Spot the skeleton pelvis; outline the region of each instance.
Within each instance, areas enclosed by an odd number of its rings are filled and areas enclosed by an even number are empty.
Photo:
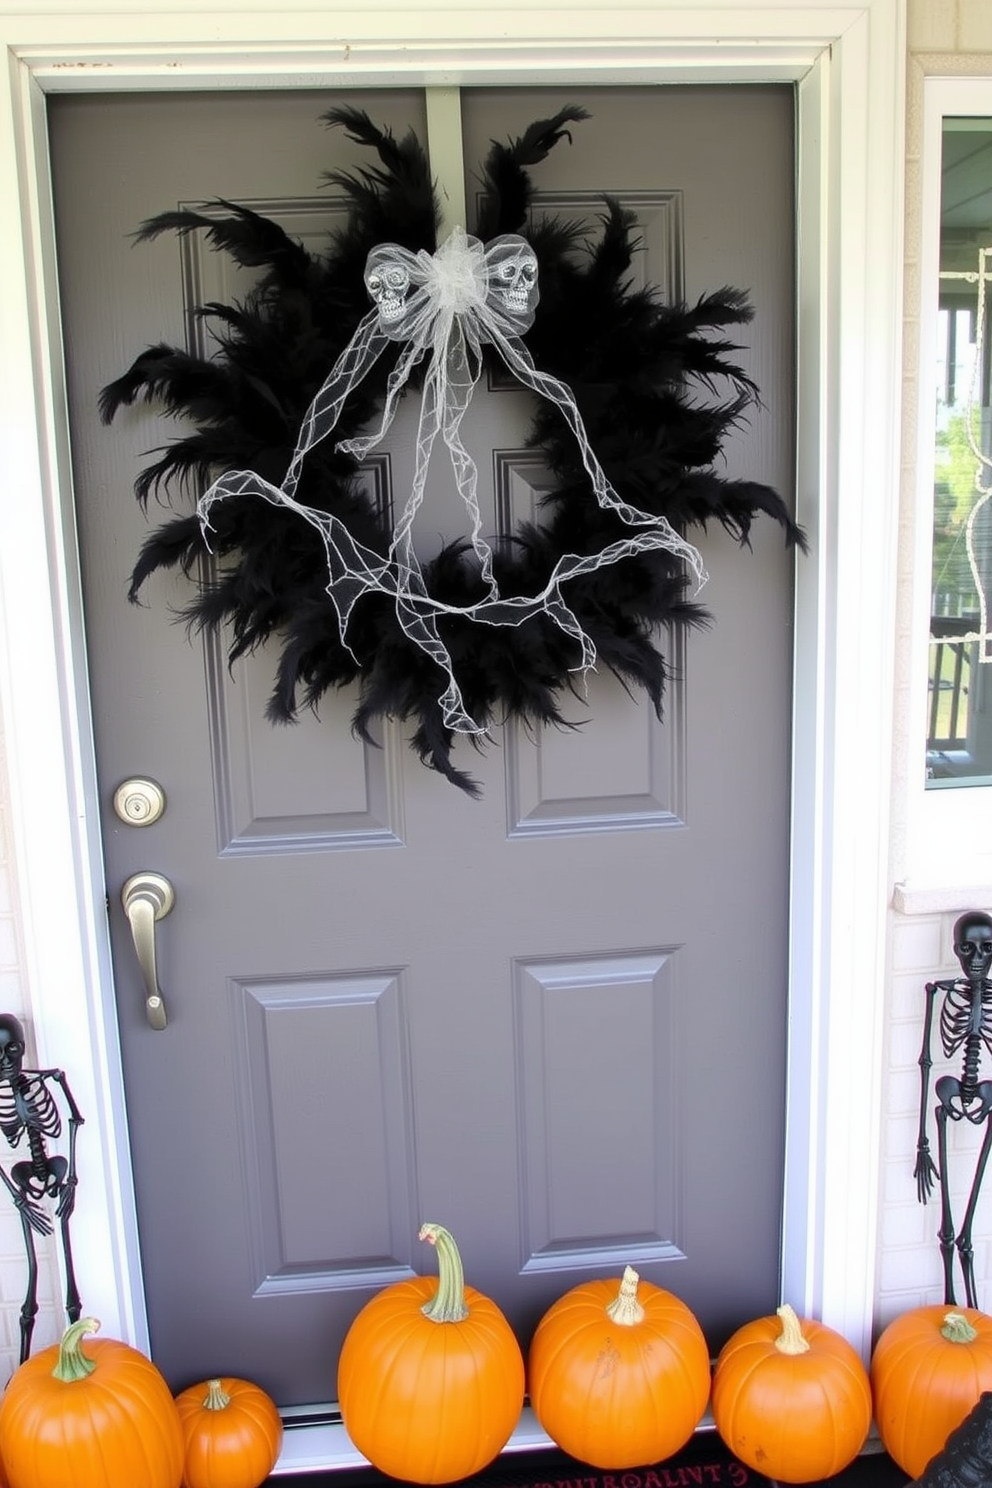
[[[936,1081],[935,1090],[940,1105],[951,1120],[958,1121],[965,1119],[976,1125],[983,1123],[992,1109],[992,1081],[984,1081],[968,1087],[954,1076],[944,1076]]]
[[[67,1159],[61,1156],[52,1156],[40,1164],[25,1161],[14,1164],[11,1170],[12,1180],[21,1193],[33,1198],[57,1195],[66,1177],[68,1165]]]

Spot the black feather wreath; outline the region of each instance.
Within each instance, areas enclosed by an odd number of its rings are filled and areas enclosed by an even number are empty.
[[[549,219],[526,225],[534,191],[529,173],[586,113],[573,107],[531,125],[518,140],[493,145],[484,166],[477,235],[484,243],[501,234],[525,233],[538,259],[540,300],[526,343],[538,367],[570,385],[596,455],[620,498],[684,531],[718,521],[743,547],[758,514],[777,520],[790,544],[806,545],[780,497],[766,485],[720,477],[714,468],[724,437],[757,399],[757,388],[734,359],[740,348],[729,336],[752,316],[745,293],[726,287],[692,305],[664,305],[654,289],[631,290],[628,276],[636,246],[632,215],[606,197],[597,242],[580,246],[578,229]],[[160,450],[135,481],[137,497],[196,493],[223,471],[248,468],[277,486],[286,473],[304,413],[368,308],[363,276],[368,251],[384,241],[434,253],[439,217],[426,155],[412,132],[398,140],[355,108],[337,107],[323,117],[373,152],[377,164],[325,175],[350,204],[347,224],[332,234],[325,254],[313,256],[272,221],[234,203],[164,213],[143,224],[137,240],[202,230],[212,247],[259,274],[244,302],[199,306],[218,346],[209,359],[166,345],[150,346],[100,397],[104,422],[140,398],[188,419],[193,428]],[[353,729],[367,740],[375,720],[388,716],[414,723],[412,743],[421,760],[473,795],[478,784],[452,762],[454,738],[438,706],[443,670],[405,635],[388,596],[369,592],[354,607],[343,646],[327,588],[326,554],[318,532],[287,510],[248,495],[212,507],[210,547],[222,564],[200,570],[207,546],[196,513],[173,515],[146,539],[132,574],[132,601],[151,572],[175,567],[200,580],[184,614],[194,627],[227,631],[230,662],[272,640],[279,650],[267,717],[285,723],[333,689],[359,683]],[[660,715],[669,668],[658,644],[660,626],[699,626],[707,613],[686,594],[688,580],[678,557],[654,550],[569,581],[566,600],[605,664],[629,687],[643,688]],[[468,713],[484,728],[514,716],[531,724],[564,724],[563,698],[572,692],[577,643],[543,615],[516,627],[478,624],[455,614],[439,624]],[[494,575],[505,597],[540,593],[563,554],[593,555],[629,532],[614,511],[598,506],[572,436],[554,405],[540,405],[529,437],[555,478],[538,523],[526,523],[494,545]],[[385,556],[392,534],[359,480],[359,465],[334,445],[362,431],[381,408],[392,357],[386,354],[349,398],[334,435],[308,451],[295,499],[339,518],[357,541]],[[448,544],[422,570],[429,594],[461,609],[479,599],[483,580],[468,541]]]

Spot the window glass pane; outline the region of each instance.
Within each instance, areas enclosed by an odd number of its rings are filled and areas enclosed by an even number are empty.
[[[926,764],[928,788],[992,785],[992,423],[990,419],[990,356],[992,341],[992,119],[945,119],[943,132],[934,481],[934,518],[929,669],[929,708]]]

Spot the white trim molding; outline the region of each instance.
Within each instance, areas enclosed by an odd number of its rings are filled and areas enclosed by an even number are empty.
[[[383,85],[454,86],[528,82],[642,84],[675,81],[793,81],[798,88],[799,515],[811,539],[811,554],[798,565],[795,694],[793,933],[783,1292],[795,1306],[837,1327],[867,1354],[874,1304],[885,936],[899,442],[903,134],[904,0],[665,3],[587,8],[538,0],[525,10],[460,0],[426,9],[412,0],[343,11],[322,0],[288,9],[271,0],[203,6],[190,0],[143,12],[129,0],[104,0],[98,12],[81,0],[34,0],[29,15],[0,0],[0,26],[7,63],[0,75],[0,698],[5,724],[34,1030],[40,1058],[64,1063],[87,1118],[88,1182],[80,1191],[78,1250],[88,1307],[102,1315],[105,1332],[145,1345],[144,1309],[104,909],[105,897],[78,580],[47,156],[45,96],[52,91]]]

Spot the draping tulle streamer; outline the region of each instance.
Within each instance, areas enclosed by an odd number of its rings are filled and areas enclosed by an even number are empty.
[[[706,578],[699,551],[679,535],[665,517],[648,514],[624,502],[610,484],[592,450],[572,392],[563,382],[538,370],[519,336],[531,326],[539,296],[536,254],[522,237],[504,234],[487,247],[457,228],[433,256],[388,243],[374,248],[367,259],[364,281],[373,304],[310,405],[282,486],[274,486],[249,469],[224,473],[200,498],[198,512],[205,540],[209,541],[211,507],[217,500],[252,495],[293,510],[320,532],[326,550],[329,579],[327,590],[335,609],[343,646],[351,612],[360,597],[373,591],[392,597],[401,629],[447,674],[447,686],[439,698],[446,727],[461,734],[486,732],[466,712],[449,653],[438,632],[438,617],[448,614],[491,625],[516,626],[544,614],[577,643],[582,661],[575,670],[585,673],[595,665],[596,649],[562,596],[562,584],[642,552],[664,550],[684,559],[701,587]],[[534,596],[501,597],[493,571],[493,554],[484,537],[477,492],[477,467],[462,442],[460,428],[482,369],[482,345],[492,344],[515,379],[559,408],[575,437],[598,504],[615,512],[625,524],[641,530],[590,555],[563,554],[542,591]],[[401,392],[415,366],[428,356],[419,420],[414,480],[385,557],[355,540],[341,519],[295,500],[305,454],[334,430],[347,397],[394,341],[404,345],[389,377],[378,429],[341,443],[336,448],[361,460],[383,439],[393,420]],[[487,595],[470,606],[450,606],[429,595],[413,545],[413,524],[425,495],[429,462],[438,433],[450,453],[458,491],[471,519],[471,544],[479,562]]]

